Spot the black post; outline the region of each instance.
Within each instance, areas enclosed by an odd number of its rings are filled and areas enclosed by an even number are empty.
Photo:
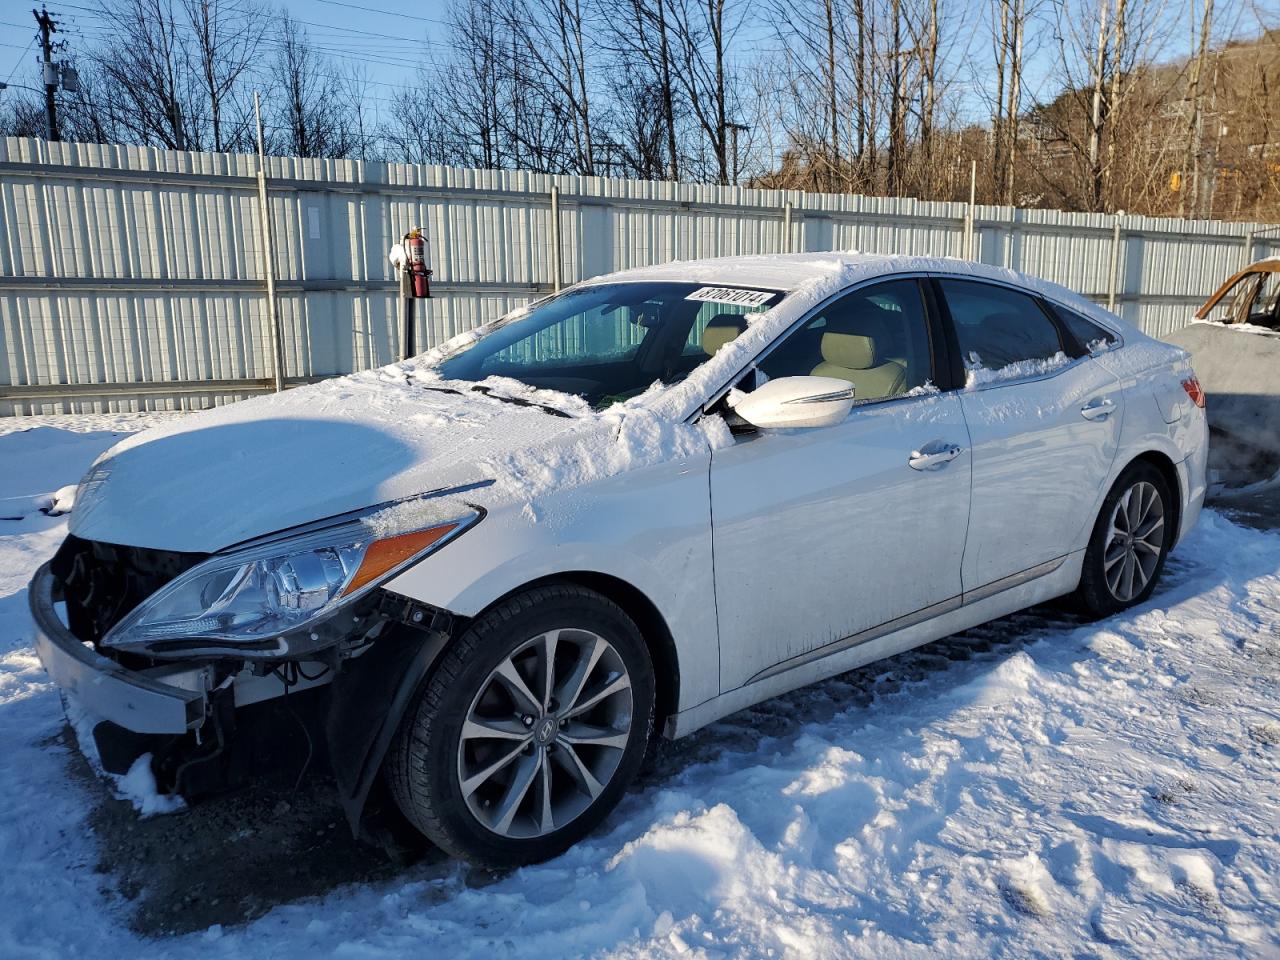
[[[408,359],[416,354],[414,313],[415,315],[414,298],[410,295],[404,295],[402,299],[403,304],[401,340],[402,344],[402,359]]]
[[[49,83],[49,67],[51,63],[52,51],[51,34],[56,32],[56,23],[48,14],[46,9],[42,7],[40,11],[32,11],[40,28],[41,34],[44,68],[45,101],[48,139],[52,141],[60,141],[60,135],[57,121],[55,92],[57,88],[57,82]]]

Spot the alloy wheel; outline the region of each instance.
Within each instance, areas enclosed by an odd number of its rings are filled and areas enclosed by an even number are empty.
[[[1139,481],[1131,486],[1117,502],[1112,513],[1109,532],[1103,554],[1103,570],[1108,589],[1119,602],[1126,603],[1139,596],[1149,583],[1159,563],[1166,537],[1163,500],[1157,488],[1151,482]]]
[[[611,780],[622,759],[630,739],[633,716],[632,681],[617,649],[597,633],[580,629],[557,629],[535,636],[501,661],[489,674],[472,701],[461,730],[457,759],[458,781],[468,810],[486,829],[505,837],[520,839],[541,837],[561,828],[587,810]]]

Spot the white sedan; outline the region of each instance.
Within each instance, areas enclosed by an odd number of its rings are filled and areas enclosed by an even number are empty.
[[[744,706],[1052,598],[1072,594],[1082,611],[1101,617],[1149,598],[1171,549],[1196,521],[1205,491],[1206,426],[1203,395],[1185,356],[1069,291],[1004,270],[949,260],[813,254],[684,262],[597,278],[512,313],[413,361],[191,416],[125,440],[97,462],[80,484],[66,542],[31,584],[39,653],[51,676],[92,716],[103,765],[122,772],[145,756],[161,789],[195,797],[274,772],[291,781],[311,762],[329,764],[353,830],[386,838],[408,824],[449,852],[494,866],[534,862],[560,853],[603,819],[639,769],[651,735],[679,737]]]

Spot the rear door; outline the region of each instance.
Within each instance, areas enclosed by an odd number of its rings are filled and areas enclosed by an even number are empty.
[[[1071,551],[1082,546],[1095,519],[1092,512],[1117,450],[1123,411],[1123,395],[1118,381],[1090,356],[1087,349],[1041,301],[1021,289],[983,281],[940,277],[934,280],[967,381],[960,398],[971,441],[973,478],[969,528],[961,571],[965,600],[970,601],[1051,569]]]
[[[711,466],[715,591],[721,642],[721,689],[726,691],[874,638],[888,624],[960,602],[960,568],[968,515],[970,476],[969,443],[958,393],[933,390],[935,346],[945,349],[941,327],[930,325],[922,282],[904,278],[858,289],[820,308],[756,365],[767,378],[815,374],[842,377],[854,383],[855,406],[844,422],[825,428],[762,431],[737,435],[733,447],[715,450]]]

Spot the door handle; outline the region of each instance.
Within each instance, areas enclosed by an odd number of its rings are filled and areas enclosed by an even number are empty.
[[[963,451],[959,445],[948,445],[936,449],[921,451],[913,451],[908,459],[908,465],[912,468],[920,471],[932,469],[940,466],[957,458]]]
[[[1081,407],[1080,412],[1085,419],[1092,421],[1103,421],[1114,411],[1115,403],[1109,398],[1096,399]]]

